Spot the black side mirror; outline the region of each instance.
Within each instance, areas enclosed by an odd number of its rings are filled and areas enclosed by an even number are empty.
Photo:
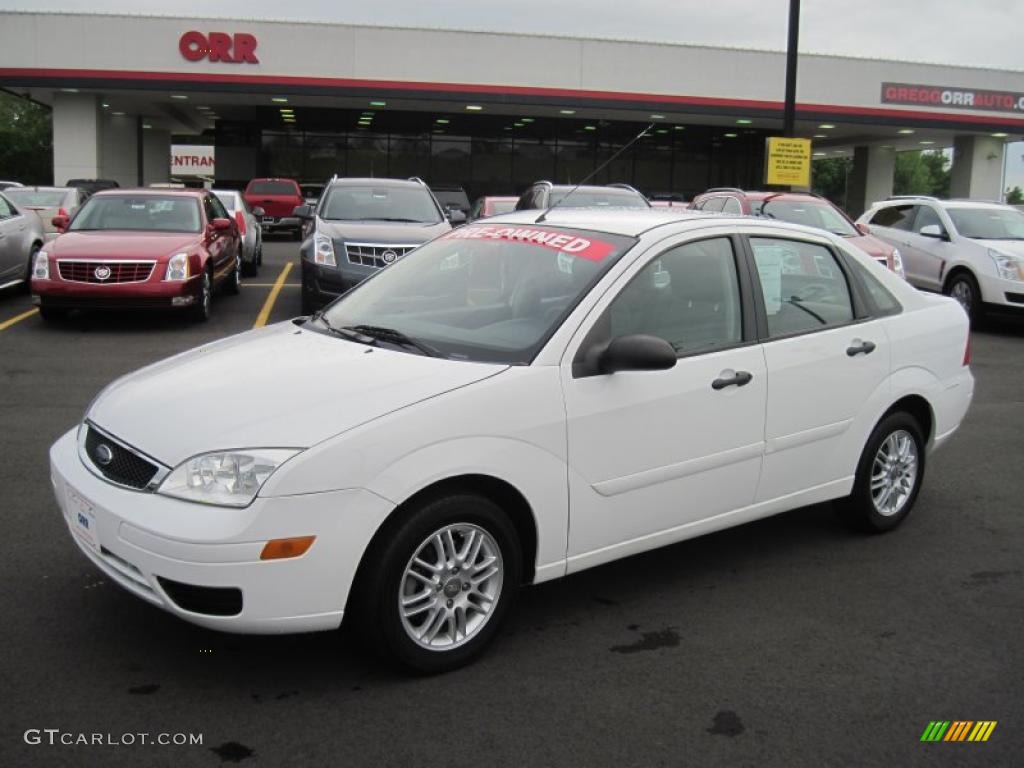
[[[313,206],[303,204],[294,208],[293,215],[304,220],[309,220],[313,218],[315,214]]]
[[[456,225],[465,223],[467,220],[467,215],[461,210],[456,208],[446,209],[446,217],[451,224]]]
[[[649,335],[636,334],[616,337],[601,351],[597,359],[597,368],[600,373],[607,374],[622,371],[642,371],[665,370],[674,367],[677,361],[677,354],[673,346],[663,339]]]
[[[924,225],[919,231],[918,234],[922,236],[948,241],[950,240],[949,235],[937,224]]]

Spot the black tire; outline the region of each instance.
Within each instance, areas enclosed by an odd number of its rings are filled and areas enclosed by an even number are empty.
[[[48,324],[63,321],[67,316],[67,310],[57,309],[50,307],[41,307],[38,308],[40,316],[44,322]]]
[[[362,568],[350,602],[355,614],[356,625],[368,648],[380,652],[408,668],[425,673],[439,673],[463,666],[479,655],[494,638],[516,597],[522,577],[521,548],[514,526],[501,508],[487,498],[468,492],[455,491],[418,503],[388,527],[364,556]],[[406,567],[432,534],[451,525],[471,526],[486,533],[499,552],[502,569],[500,584],[491,608],[472,635],[455,643],[451,648],[430,650],[413,639],[403,622],[399,602],[405,584],[416,584],[405,576]],[[437,600],[451,608],[454,601],[469,601],[473,592],[449,592],[451,586],[457,590],[463,577],[454,569],[438,575]],[[428,622],[434,608],[430,609],[411,620]],[[453,619],[439,622],[457,636]],[[464,538],[455,542],[461,547],[468,540]],[[439,584],[442,578],[447,579],[443,587]]]
[[[977,281],[971,273],[965,270],[959,270],[951,276],[944,287],[943,293],[958,300],[964,308],[973,326],[984,322],[986,312],[981,293]]]
[[[262,266],[263,260],[263,242],[262,235],[258,236],[256,255],[255,261],[257,268]]]
[[[258,273],[258,256],[256,252],[254,252],[252,260],[242,262],[242,277],[255,277]]]
[[[302,242],[303,238],[303,231],[300,226],[293,231],[293,240]]]
[[[234,267],[230,274],[225,280],[223,286],[223,292],[228,295],[238,295],[240,291],[242,267],[243,263],[240,254],[236,256]]]
[[[42,245],[36,242],[32,247],[30,251],[26,272],[24,282],[24,290],[27,294],[31,292],[31,282],[36,256],[42,249]]]
[[[915,503],[923,481],[925,469],[925,445],[917,419],[905,412],[899,411],[888,415],[875,427],[866,444],[858,465],[853,491],[848,497],[836,502],[836,509],[842,520],[849,526],[860,531],[870,533],[883,533],[894,529],[909,515]],[[880,457],[881,448],[892,435],[897,438],[907,434],[912,440],[915,453],[915,470],[913,474],[913,484],[909,493],[897,508],[884,514],[880,511],[872,492],[872,474],[887,475],[884,462]]]
[[[192,319],[198,322],[204,322],[208,320],[211,314],[212,296],[212,280],[209,269],[204,271],[199,294],[195,303],[191,308],[190,312]]]

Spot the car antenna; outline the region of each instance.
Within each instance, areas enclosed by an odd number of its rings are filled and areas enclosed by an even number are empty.
[[[603,163],[586,176],[579,182],[565,195],[542,212],[540,216],[535,220],[535,224],[543,223],[550,212],[568,198],[583,185],[605,168],[620,155],[640,139],[648,134],[648,132],[654,128],[654,122],[647,126],[631,140],[622,147]]]

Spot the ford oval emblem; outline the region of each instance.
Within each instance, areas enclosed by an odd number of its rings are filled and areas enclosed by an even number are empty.
[[[395,251],[391,250],[387,250],[382,253],[381,257],[385,264],[390,264],[394,262],[398,259],[398,255]]]
[[[95,450],[95,459],[98,464],[102,466],[107,466],[113,461],[113,452],[109,445],[100,443]]]
[[[110,278],[112,272],[110,267],[105,265],[100,265],[95,268],[94,273],[95,278],[100,281],[105,281]]]

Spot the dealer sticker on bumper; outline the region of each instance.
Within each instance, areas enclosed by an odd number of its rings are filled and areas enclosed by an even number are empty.
[[[69,524],[73,532],[92,549],[98,552],[100,548],[96,525],[96,519],[92,505],[69,487],[67,491]]]

